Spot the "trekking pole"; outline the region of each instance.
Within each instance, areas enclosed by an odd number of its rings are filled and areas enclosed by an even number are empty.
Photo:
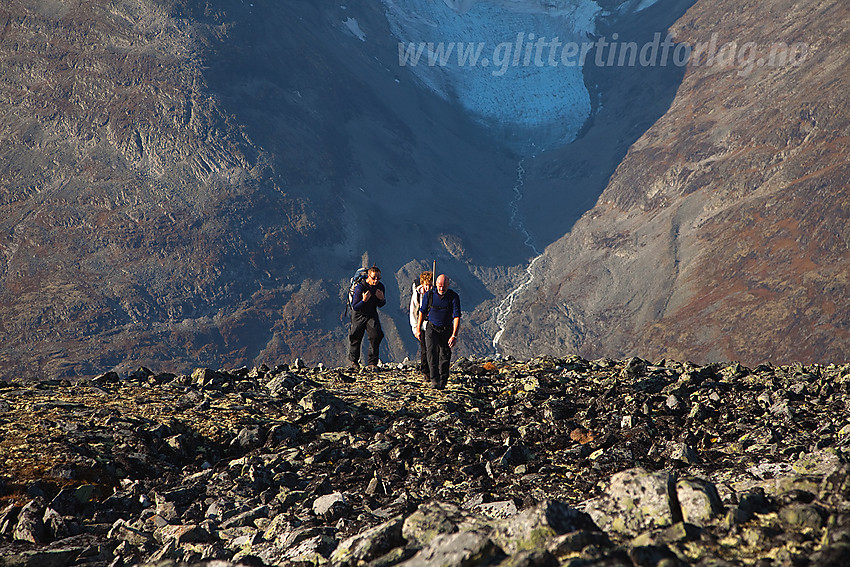
[[[433,261],[432,270],[432,285],[434,285],[436,281],[437,274],[436,273],[436,260]]]

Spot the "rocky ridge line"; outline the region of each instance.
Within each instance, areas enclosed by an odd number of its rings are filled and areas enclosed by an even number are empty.
[[[838,565],[850,550],[850,467],[846,458],[850,432],[846,411],[850,397],[850,365],[801,365],[744,367],[739,364],[698,366],[673,361],[595,360],[567,357],[530,360],[462,359],[456,361],[447,391],[431,391],[408,364],[385,365],[378,373],[362,373],[296,364],[225,371],[198,369],[192,375],[156,374],[143,367],[124,377],[111,373],[81,382],[0,383],[0,457],[5,466],[0,482],[0,565],[170,565],[175,563],[218,565],[457,565]]]

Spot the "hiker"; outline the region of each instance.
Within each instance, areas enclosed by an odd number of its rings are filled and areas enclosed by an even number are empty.
[[[354,290],[351,305],[352,310],[349,337],[349,354],[350,366],[355,369],[359,368],[362,341],[364,332],[368,335],[369,345],[367,364],[367,370],[376,370],[379,359],[379,346],[384,337],[377,310],[386,304],[385,289],[381,281],[381,270],[374,265],[369,269],[365,281],[358,283]]]
[[[432,286],[433,274],[431,271],[425,271],[420,274],[418,285],[414,280],[413,284],[409,310],[409,319],[412,331],[419,341],[420,357],[420,370],[423,376],[426,380],[430,380],[430,374],[425,343],[425,333],[417,333],[417,326],[422,331],[427,325],[427,321],[420,323],[419,318],[419,314],[422,303],[422,299]]]
[[[461,315],[460,300],[458,294],[449,288],[449,280],[445,274],[441,274],[436,280],[435,286],[423,297],[416,332],[417,339],[422,333],[421,325],[426,319],[428,323],[424,332],[431,385],[437,389],[443,389],[447,386],[451,356],[451,350],[456,344]]]

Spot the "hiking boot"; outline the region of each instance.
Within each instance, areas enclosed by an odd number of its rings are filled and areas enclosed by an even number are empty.
[[[352,370],[356,371],[360,369],[360,366],[358,362],[356,361],[352,361],[351,363],[350,361],[349,368]]]
[[[366,369],[367,371],[372,372],[377,372],[378,370],[378,366],[374,364],[371,364],[366,367]]]
[[[442,381],[438,379],[434,380],[431,380],[431,384],[432,388],[439,390],[443,390],[446,386],[445,382]]]

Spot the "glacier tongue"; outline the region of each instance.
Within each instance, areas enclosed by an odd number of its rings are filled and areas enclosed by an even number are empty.
[[[528,13],[542,13],[553,15],[570,16],[587,8],[592,3],[594,12],[598,12],[600,8],[593,2],[581,0],[460,0],[442,0],[446,5],[458,13],[464,13],[477,4],[482,3],[493,4],[512,11]]]
[[[418,0],[383,0],[391,30],[399,42],[399,65],[408,67],[423,84],[445,99],[458,102],[479,121],[512,141],[511,145],[522,153],[530,153],[572,141],[591,113],[591,103],[578,57],[564,58],[565,45],[582,45],[595,30],[595,20],[602,10],[593,0],[444,0],[440,2],[422,2]]]

